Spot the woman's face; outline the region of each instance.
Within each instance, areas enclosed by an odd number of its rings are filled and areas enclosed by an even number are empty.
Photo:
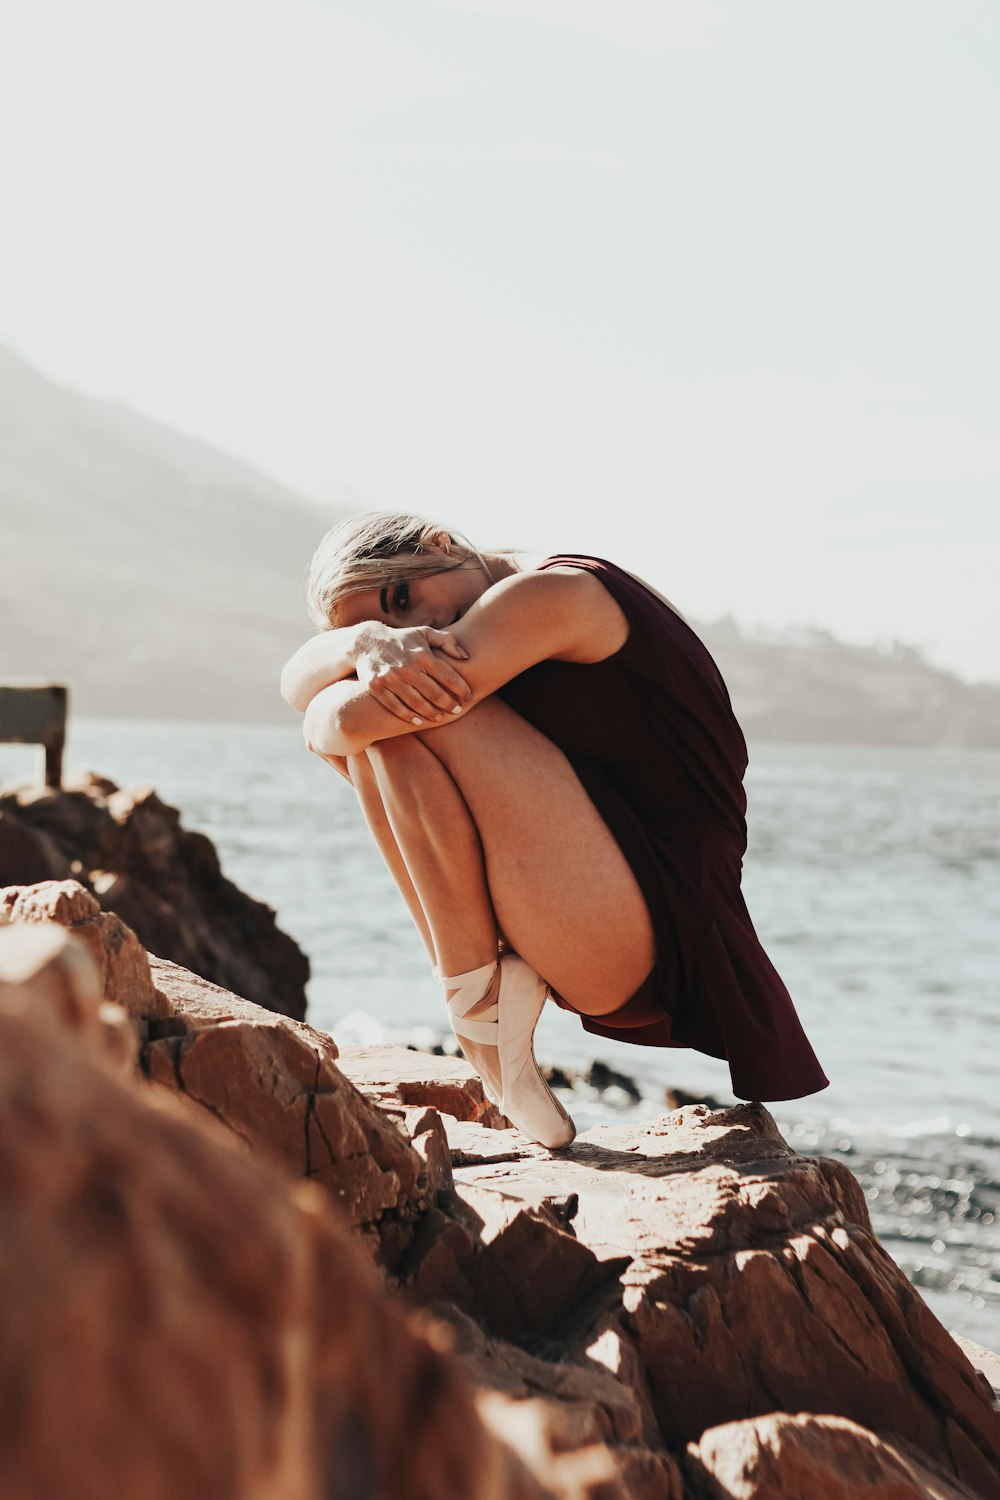
[[[489,585],[489,580],[480,565],[472,561],[465,565],[407,580],[395,579],[389,563],[385,584],[349,596],[337,605],[336,622],[338,626],[352,625],[365,620],[378,620],[395,628],[427,626],[443,630],[449,629],[483,593]]]

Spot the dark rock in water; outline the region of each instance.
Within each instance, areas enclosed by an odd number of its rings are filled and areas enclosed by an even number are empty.
[[[635,1080],[598,1060],[593,1063],[584,1079],[587,1084],[601,1092],[614,1087],[621,1089],[635,1102],[641,1100],[642,1094]]]
[[[694,1093],[677,1088],[668,1088],[665,1092],[665,1100],[669,1109],[674,1110],[693,1104],[699,1104],[704,1105],[711,1110],[719,1110],[727,1107],[708,1094]]]
[[[542,1075],[549,1086],[554,1088],[559,1087],[572,1089],[576,1085],[577,1075],[573,1072],[557,1066],[547,1066],[540,1069]]]
[[[178,811],[161,800],[149,785],[120,790],[110,781],[88,773],[67,777],[61,790],[41,787],[20,788],[0,796],[0,887],[74,878],[93,893],[105,911],[114,911],[133,929],[146,949],[181,965],[267,1009],[299,1019],[305,1014],[309,962],[292,938],[277,928],[273,910],[240,890],[223,875],[215,848],[205,835],[182,828]]]

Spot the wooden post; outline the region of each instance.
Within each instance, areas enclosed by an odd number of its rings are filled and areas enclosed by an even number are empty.
[[[57,788],[61,786],[68,706],[68,687],[63,684],[35,682],[14,679],[0,683],[0,742],[38,744],[44,748],[46,786]]]

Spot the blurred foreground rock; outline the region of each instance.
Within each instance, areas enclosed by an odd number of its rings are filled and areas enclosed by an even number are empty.
[[[592,1129],[559,1154],[532,1145],[487,1112],[468,1064],[395,1049],[349,1049],[341,1058],[333,1041],[157,960],[144,972],[127,928],[68,882],[0,894],[15,927],[0,931],[0,1161],[7,1213],[0,1233],[2,1402],[11,1496],[203,1493],[222,1496],[548,1496],[594,1500],[706,1500],[710,1497],[1000,1497],[1000,1413],[991,1388],[874,1238],[860,1186],[842,1163],[794,1153],[760,1104],[717,1111],[693,1104],[641,1126]],[[110,1474],[107,1455],[121,1443],[124,1468]],[[91,953],[91,978],[81,974],[78,943]],[[69,938],[41,922],[47,914],[69,928]]]
[[[119,789],[114,783],[88,772],[65,776],[61,790],[37,785],[0,794],[0,886],[73,878],[95,894],[103,910],[116,912],[136,933],[145,949],[182,965],[270,1010],[297,1018],[304,1017],[310,964],[293,939],[277,928],[272,909],[242,892],[222,874],[216,849],[206,835],[182,829],[178,810],[162,802],[150,785]]]
[[[973,1500],[975,1493],[907,1445],[880,1440],[871,1432],[844,1418],[780,1413],[716,1427],[706,1432],[698,1444],[689,1445],[688,1472],[693,1484],[700,1479],[705,1500],[806,1500],[807,1496],[822,1500]]]
[[[0,931],[0,1173],[5,1199],[0,1225],[0,1470],[5,1500],[210,1497],[217,1500],[310,1500],[368,1495],[450,1500],[458,1494],[532,1498],[542,1493],[508,1448],[483,1429],[456,1367],[440,1351],[441,1339],[387,1299],[374,1271],[320,1190],[303,1183],[293,1192],[274,1170],[232,1150],[222,1129],[197,1125],[160,1092],[109,1077],[43,999],[36,1017],[23,1002],[23,944],[10,983],[9,932]],[[42,968],[63,962],[66,983],[80,982],[82,1007],[89,1007],[96,976],[79,947],[48,958],[50,928],[31,933]],[[22,990],[21,1001],[8,1009],[8,987]]]

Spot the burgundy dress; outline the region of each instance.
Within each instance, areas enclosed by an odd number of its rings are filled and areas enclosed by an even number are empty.
[[[746,744],[720,673],[707,648],[678,614],[622,569],[595,557],[562,555],[548,557],[540,567],[571,566],[593,572],[618,602],[630,625],[624,647],[602,662],[583,665],[550,660],[529,669],[503,687],[499,695],[563,750],[628,860],[646,900],[656,935],[657,961],[649,980],[621,1010],[596,1019],[580,1015],[586,1031],[635,1044],[689,1047],[729,1061],[733,1093],[748,1100],[791,1100],[820,1090],[829,1083],[805,1035],[788,992],[757,937],[740,888],[742,858],[746,848]]]

